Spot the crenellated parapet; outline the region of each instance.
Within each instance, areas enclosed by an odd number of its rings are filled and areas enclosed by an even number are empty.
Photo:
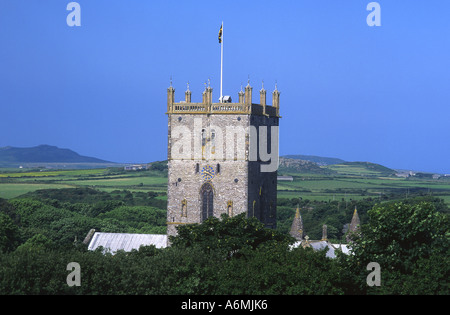
[[[167,91],[167,114],[249,114],[266,116],[271,117],[280,117],[279,112],[279,103],[280,93],[276,87],[272,94],[272,105],[266,104],[266,91],[263,86],[260,92],[260,104],[256,104],[252,102],[252,88],[249,83],[245,88],[245,92],[241,90],[238,94],[238,103],[233,103],[230,96],[225,96],[221,102],[217,103],[212,103],[212,93],[213,89],[209,86],[205,85],[205,89],[202,94],[202,102],[191,102],[191,92],[188,87],[185,93],[184,101],[179,102],[175,102],[175,90],[171,85]]]

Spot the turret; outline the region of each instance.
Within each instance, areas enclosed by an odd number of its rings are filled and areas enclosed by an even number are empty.
[[[252,104],[252,88],[249,83],[249,80],[248,83],[246,87],[245,88],[245,104],[251,106]]]
[[[263,113],[265,116],[266,112],[266,90],[264,88],[264,82],[262,82],[262,89],[260,91],[260,104],[263,108]]]
[[[205,89],[202,95],[203,95],[203,98],[202,103],[206,105],[211,105],[212,103],[212,90],[213,90],[210,86],[210,82],[208,78],[208,84],[207,86],[205,82]]]
[[[191,91],[189,89],[189,81],[187,84],[187,90],[185,92],[185,102],[187,103],[191,103]]]
[[[170,86],[167,90],[167,111],[170,112],[174,103],[174,94],[175,90],[172,85],[172,79],[170,82]]]
[[[277,84],[275,84],[275,89],[272,94],[272,105],[275,109],[276,107],[276,115],[279,116],[280,103],[279,101],[280,97],[280,93],[277,89]]]
[[[244,104],[245,102],[245,94],[242,89],[242,85],[241,84],[241,89],[239,93],[238,94],[239,104]]]

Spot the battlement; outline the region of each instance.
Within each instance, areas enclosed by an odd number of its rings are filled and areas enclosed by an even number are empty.
[[[238,94],[239,103],[232,103],[230,98],[225,99],[227,100],[219,103],[212,103],[212,88],[207,86],[202,94],[202,103],[191,103],[191,92],[188,87],[185,93],[185,100],[181,102],[174,102],[175,90],[171,85],[167,91],[167,114],[246,114],[261,115],[271,117],[280,117],[279,112],[279,101],[280,93],[276,87],[272,94],[272,105],[266,104],[266,91],[263,86],[260,92],[260,104],[252,103],[252,88],[249,83],[245,88],[245,92],[241,90]]]

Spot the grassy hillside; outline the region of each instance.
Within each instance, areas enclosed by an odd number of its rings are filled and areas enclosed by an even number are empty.
[[[100,191],[111,192],[115,190],[127,190],[133,192],[154,192],[161,195],[164,199],[167,189],[167,172],[163,170],[159,170],[159,164],[155,164],[157,169],[152,169],[145,171],[124,171],[123,168],[117,168],[77,170],[17,171],[19,170],[0,173],[0,198],[8,199],[16,197],[28,192],[49,188],[53,189],[64,188],[94,188]]]
[[[349,175],[370,176],[390,176],[395,175],[396,172],[393,170],[384,166],[378,164],[367,162],[345,162],[345,163],[330,165],[326,166],[326,169],[334,171],[342,175]]]
[[[282,156],[282,158],[296,159],[301,160],[313,162],[319,165],[320,166],[336,164],[344,163],[347,162],[343,160],[338,158],[323,157],[319,156],[305,155],[284,155],[286,156]]]
[[[317,164],[313,162],[305,160],[289,158],[284,157],[280,157],[279,164],[278,175],[288,175],[301,173],[314,174],[334,174],[337,173],[333,170],[321,167]]]

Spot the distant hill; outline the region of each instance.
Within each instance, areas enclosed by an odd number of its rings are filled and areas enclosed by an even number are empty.
[[[324,166],[328,165],[345,163],[346,161],[343,160],[338,158],[322,157],[318,156],[306,155],[284,155],[283,158],[301,160],[313,162],[320,166]]]
[[[348,162],[338,158],[325,157],[305,155],[285,155],[280,157],[279,174],[307,173],[324,174],[358,175],[365,176],[391,176],[396,174],[395,170],[389,168],[379,164],[368,162]]]
[[[368,162],[345,162],[343,163],[326,166],[326,168],[337,172],[344,175],[353,175],[374,176],[391,176],[396,174],[396,171],[379,164]]]
[[[9,146],[0,148],[0,165],[4,166],[11,165],[16,165],[22,163],[64,163],[93,163],[97,164],[102,163],[113,163],[111,162],[92,157],[83,156],[69,149],[64,149],[48,145],[40,145],[35,147],[23,148],[13,147]]]
[[[299,173],[322,174],[332,174],[336,173],[335,171],[319,166],[317,163],[305,160],[289,158],[284,157],[280,157],[279,162],[278,174],[290,174]]]

